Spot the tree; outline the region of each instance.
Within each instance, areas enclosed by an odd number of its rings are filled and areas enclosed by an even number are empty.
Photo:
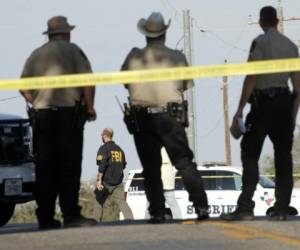
[[[300,126],[297,126],[296,133],[295,133],[293,146],[292,153],[294,166],[293,171],[294,175],[299,176],[300,172]],[[263,172],[266,174],[272,174],[272,176],[275,172],[274,165],[274,157],[269,155],[265,155],[262,160]]]

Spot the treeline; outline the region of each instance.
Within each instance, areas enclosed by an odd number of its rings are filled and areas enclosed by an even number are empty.
[[[37,223],[35,212],[37,206],[36,205],[35,200],[31,202],[17,205],[13,216],[9,223]],[[80,197],[80,204],[82,208],[82,214],[87,217],[91,218],[93,217],[93,213],[95,198],[93,191],[95,187],[92,182],[84,182],[81,184]],[[119,210],[115,202],[108,205],[110,208],[110,213],[105,214],[103,221],[112,221],[119,220]],[[56,218],[61,220],[62,216],[58,204],[56,208],[57,216]],[[99,218],[94,218],[97,219]]]

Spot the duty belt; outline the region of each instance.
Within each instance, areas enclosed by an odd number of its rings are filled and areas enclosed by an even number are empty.
[[[288,87],[274,87],[272,88],[263,89],[259,90],[259,89],[254,90],[254,95],[257,97],[269,97],[271,98],[279,96],[291,94],[291,93]]]
[[[133,109],[137,111],[140,111],[145,112],[149,114],[153,114],[166,113],[168,112],[168,107],[166,106],[152,107],[136,106],[132,106],[132,110]]]

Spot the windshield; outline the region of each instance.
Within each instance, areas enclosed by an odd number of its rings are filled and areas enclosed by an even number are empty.
[[[267,177],[265,176],[260,176],[259,180],[259,184],[264,188],[275,188],[275,184],[274,181],[273,181]]]

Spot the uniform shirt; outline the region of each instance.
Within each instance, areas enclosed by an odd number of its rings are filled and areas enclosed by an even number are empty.
[[[167,153],[164,147],[161,150],[162,163],[161,170],[161,177],[163,185],[163,190],[174,190],[175,188],[175,172],[171,162]]]
[[[109,185],[117,185],[121,183],[123,179],[123,170],[126,166],[126,162],[125,155],[123,151],[115,142],[111,141],[110,141],[101,146],[98,151],[97,156],[98,173],[103,173],[103,182]]]
[[[52,40],[35,50],[26,61],[21,77],[49,76],[91,72],[91,66],[86,56],[78,46],[72,43],[62,40]],[[43,109],[53,107],[70,107],[75,106],[75,102],[80,100],[82,93],[82,88],[63,88],[59,89],[51,89],[31,90],[33,97],[33,107],[36,109]]]
[[[266,33],[259,36],[254,40],[252,46],[251,51],[249,57],[249,61],[265,60],[280,59],[291,58],[295,58],[299,57],[298,49],[296,45],[289,39],[283,35],[274,28],[270,28]],[[255,89],[263,89],[275,87],[288,87],[288,80],[292,73],[279,73],[275,74],[265,74],[256,76],[256,84]]]
[[[133,84],[125,83],[129,91],[131,101],[133,105],[147,106],[151,106],[155,107],[160,106],[164,106],[169,102],[182,103],[182,94],[184,90],[193,86],[193,81],[174,80],[170,81],[165,81],[153,83]],[[183,53],[177,50],[174,50],[167,47],[162,43],[153,43],[147,45],[144,49],[133,48],[127,56],[123,65],[122,66],[122,70],[137,70],[150,69],[174,67],[187,66],[187,61]]]

